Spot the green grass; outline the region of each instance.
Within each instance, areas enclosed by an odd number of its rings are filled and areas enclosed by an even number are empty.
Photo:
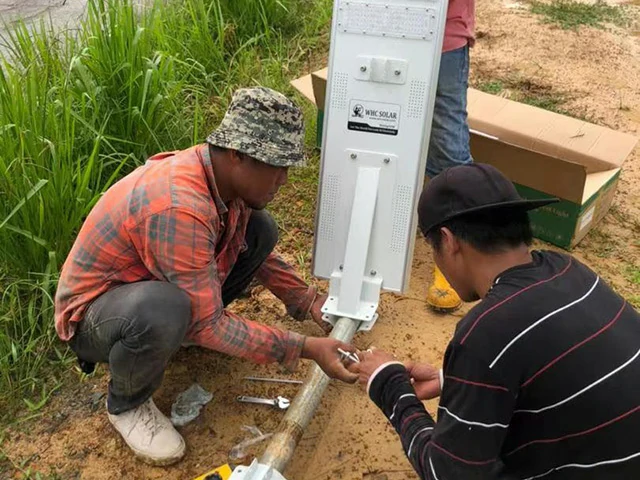
[[[545,23],[552,23],[557,25],[564,29],[576,29],[582,25],[601,28],[608,23],[619,25],[627,25],[628,19],[625,10],[619,6],[612,6],[601,0],[599,0],[592,4],[571,0],[554,0],[550,2],[533,1],[530,3],[531,13],[543,15]]]
[[[626,276],[627,280],[631,283],[632,289],[636,292],[640,290],[640,268],[636,265],[627,267]],[[631,304],[637,309],[640,310],[640,295],[631,295],[628,299]]]
[[[536,107],[589,122],[594,122],[593,118],[584,111],[578,111],[566,108],[565,105],[569,99],[568,95],[563,92],[559,92],[546,85],[539,84],[527,79],[519,78],[516,74],[513,77],[492,79],[485,80],[477,82],[473,87],[486,93],[497,95],[508,90],[509,94],[507,98]]]
[[[505,87],[503,82],[499,80],[490,80],[484,81],[476,85],[477,89],[486,93],[492,94],[494,95],[498,94],[503,91]]]
[[[636,266],[629,266],[626,271],[626,275],[629,281],[633,284],[637,286],[640,286],[640,267]]]
[[[64,347],[57,342],[53,330],[53,300],[58,272],[87,213],[108,187],[155,152],[184,148],[202,141],[220,119],[234,89],[240,86],[260,84],[293,94],[288,82],[307,67],[311,52],[328,43],[327,28],[331,14],[331,0],[191,0],[159,1],[145,11],[136,11],[129,0],[91,0],[87,17],[78,30],[56,33],[44,21],[31,30],[20,23],[3,39],[9,51],[0,61],[0,295],[0,411],[6,414],[17,399],[25,398],[24,406],[37,410],[59,384],[48,367],[70,361]],[[305,188],[312,188],[317,162],[310,170],[293,173],[305,178]]]
[[[511,93],[511,99],[553,112],[571,115],[561,107],[567,101],[567,97],[563,94],[554,90],[547,86],[538,84],[528,79],[510,78],[512,79],[494,79],[482,81],[477,84],[476,88],[484,92],[496,95],[508,89]]]

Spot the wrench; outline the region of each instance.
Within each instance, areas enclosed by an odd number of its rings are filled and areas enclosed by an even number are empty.
[[[279,396],[274,399],[268,399],[255,397],[245,396],[238,396],[237,399],[238,402],[249,403],[261,404],[273,406],[283,410],[287,409],[290,405],[290,400],[286,398]]]

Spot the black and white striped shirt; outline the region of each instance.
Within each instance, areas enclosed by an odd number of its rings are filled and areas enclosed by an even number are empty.
[[[640,480],[640,314],[592,271],[572,257],[548,251],[532,253],[534,263],[509,269],[499,277],[486,297],[459,323],[444,359],[444,382],[436,424],[415,395],[403,365],[392,364],[382,370],[371,382],[369,393],[399,433],[408,457],[422,478],[436,480],[504,479],[585,480]]]

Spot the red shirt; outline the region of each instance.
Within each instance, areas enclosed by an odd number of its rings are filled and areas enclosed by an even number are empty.
[[[192,304],[192,321],[185,340],[229,355],[247,358],[257,363],[280,362],[292,370],[297,365],[304,337],[245,319],[224,309],[221,293],[221,287],[245,246],[245,232],[251,210],[242,200],[236,199],[225,205],[219,196],[207,145],[199,145],[183,151],[157,154],[109,189],[91,211],[81,229],[62,270],[55,301],[55,325],[59,337],[66,341],[72,337],[89,304],[104,292],[123,284],[146,280],[169,281],[189,294]],[[299,319],[305,318],[316,295],[316,288],[308,286],[277,254],[271,254],[258,271],[255,277],[283,302],[292,316]],[[221,218],[226,213],[226,226]]]
[[[474,32],[475,26],[475,0],[449,0],[443,45],[443,52],[447,52],[453,50],[463,47],[468,44],[471,48],[475,42]]]

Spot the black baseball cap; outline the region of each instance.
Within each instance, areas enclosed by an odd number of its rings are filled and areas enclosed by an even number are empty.
[[[533,200],[524,200],[518,193],[512,182],[495,167],[486,164],[472,163],[472,164],[453,167],[449,168],[432,179],[423,191],[420,197],[418,207],[419,225],[422,232],[425,236],[433,229],[454,218],[477,212],[482,213],[493,211],[497,214],[516,210],[527,211],[558,202],[557,198]]]

